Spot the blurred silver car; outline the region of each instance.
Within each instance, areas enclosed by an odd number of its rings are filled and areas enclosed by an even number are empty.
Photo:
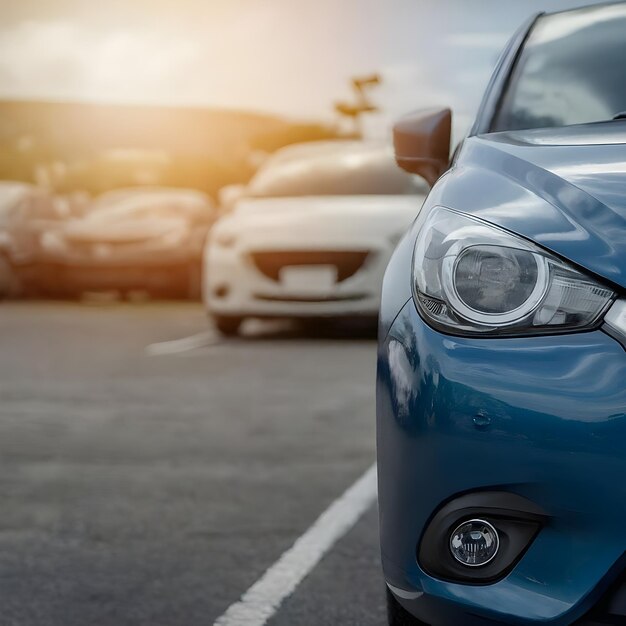
[[[140,187],[109,192],[97,199],[82,218],[67,221],[62,228],[45,233],[41,241],[49,273],[47,284],[56,292],[68,295],[88,291],[116,290],[123,293],[139,290],[161,297],[198,297],[200,290],[200,265],[202,249],[206,235],[215,218],[215,207],[209,197],[198,191],[187,189]]]

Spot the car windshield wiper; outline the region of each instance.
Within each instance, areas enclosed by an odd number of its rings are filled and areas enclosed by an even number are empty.
[[[623,111],[618,113],[611,119],[616,120],[625,120],[626,118],[626,111]]]

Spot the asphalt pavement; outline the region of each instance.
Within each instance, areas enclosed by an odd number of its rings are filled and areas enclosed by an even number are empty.
[[[250,325],[244,338],[222,340],[210,326],[200,305],[165,303],[0,303],[0,626],[210,626],[255,583],[374,462],[374,397],[375,341],[371,336],[342,332],[306,333],[294,327],[268,324]],[[384,590],[379,566],[376,510],[373,504],[307,575],[268,621],[269,626],[384,625]]]

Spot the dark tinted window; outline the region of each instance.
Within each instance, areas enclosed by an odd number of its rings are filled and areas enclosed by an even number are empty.
[[[529,38],[514,70],[511,81],[493,125],[493,131],[563,126],[611,119],[618,113],[626,111],[626,5],[620,4],[579,10],[540,18]]]
[[[385,151],[347,154],[339,151],[336,155],[326,154],[310,158],[270,161],[267,166],[261,169],[251,182],[248,191],[249,195],[256,197],[333,196],[342,195],[390,195],[428,193],[425,182],[400,170],[396,165],[392,154]]]

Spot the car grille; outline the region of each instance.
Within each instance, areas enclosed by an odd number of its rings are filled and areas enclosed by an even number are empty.
[[[363,300],[369,296],[365,293],[356,293],[358,294],[340,295],[321,297],[309,296],[275,296],[260,294],[255,294],[254,297],[258,300],[270,302],[300,302],[304,303],[335,302],[343,302]]]
[[[259,271],[272,280],[278,281],[281,269],[290,266],[318,265],[333,266],[337,269],[337,282],[341,282],[352,276],[362,267],[370,253],[369,251],[343,251],[322,250],[318,251],[285,251],[255,252],[251,253],[252,260]]]
[[[105,248],[111,254],[123,252],[137,248],[137,242],[94,242],[75,240],[70,242],[70,249],[73,253],[92,257],[97,254],[97,250]]]

